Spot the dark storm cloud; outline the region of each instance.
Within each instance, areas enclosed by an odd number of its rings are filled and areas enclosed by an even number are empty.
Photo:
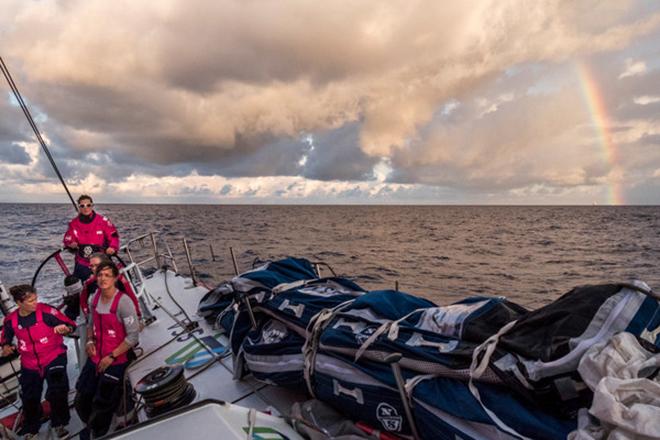
[[[32,139],[29,135],[33,136],[27,121],[21,109],[17,106],[10,104],[10,99],[9,90],[6,86],[4,77],[0,76],[0,142],[6,142],[11,143],[28,141]],[[7,89],[7,93],[2,93]]]
[[[360,123],[352,123],[335,130],[314,134],[313,149],[309,149],[306,155],[307,160],[302,175],[308,178],[322,180],[366,180],[372,178],[373,167],[379,162],[379,158],[367,156],[360,148]]]
[[[19,164],[26,165],[31,162],[31,158],[23,147],[19,145],[0,142],[0,162],[11,164]]]
[[[286,176],[297,175],[299,167],[298,163],[306,147],[305,143],[298,139],[287,138],[267,143],[257,149],[250,149],[240,154],[228,154],[222,160],[215,163],[195,163],[196,170],[202,175],[221,175],[227,177]]]

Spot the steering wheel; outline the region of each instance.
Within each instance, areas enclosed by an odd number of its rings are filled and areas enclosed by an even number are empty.
[[[53,252],[44,259],[40,264],[34,274],[31,283],[32,287],[35,287],[40,273],[44,266],[50,261],[54,259],[57,263],[65,277],[72,274],[72,270],[69,269],[62,256],[62,252],[77,253],[81,251],[71,248],[66,248],[62,247]],[[111,260],[116,260],[115,263],[118,267],[120,269],[126,266],[126,265],[121,257],[116,253],[108,256]]]

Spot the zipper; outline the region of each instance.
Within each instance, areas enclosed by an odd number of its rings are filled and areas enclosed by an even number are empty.
[[[99,358],[99,362],[103,357],[103,348],[102,350],[103,342],[103,320],[101,314],[97,312],[97,315],[99,319],[99,333],[98,337],[99,341],[99,352],[98,354]]]
[[[26,327],[27,332],[30,340],[32,344],[33,350],[37,363],[40,373],[42,369],[42,368],[39,361],[39,357],[37,353],[36,346],[36,345],[30,331],[30,327]]]

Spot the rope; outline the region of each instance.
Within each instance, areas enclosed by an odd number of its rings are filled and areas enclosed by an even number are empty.
[[[165,267],[163,271],[164,273],[164,282],[167,294],[173,302],[178,308],[186,318],[188,323],[192,325],[192,320],[183,307],[176,301],[171,292],[169,288],[169,284],[167,280],[167,272],[168,272],[166,268]]]
[[[50,152],[35,122],[16,85],[1,56],[0,59],[0,68],[21,108],[36,136],[40,144],[56,174],[63,186],[77,213],[78,212],[78,208]]]
[[[194,388],[185,378],[183,372],[183,368],[179,367],[180,371],[165,366],[151,372],[140,381],[136,387],[136,392],[141,395],[145,403],[145,410],[148,417],[152,417],[175,408],[182,406],[193,400],[196,395]],[[157,385],[157,381],[163,380],[162,374],[167,374],[171,371],[177,375],[166,384]],[[144,381],[151,382],[144,386],[144,389],[139,389],[141,385]]]

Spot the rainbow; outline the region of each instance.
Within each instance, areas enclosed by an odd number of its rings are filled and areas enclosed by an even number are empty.
[[[591,116],[593,126],[597,133],[598,139],[603,151],[605,161],[610,165],[610,174],[607,191],[607,203],[613,205],[621,205],[625,204],[623,191],[620,181],[621,170],[619,164],[617,148],[612,139],[610,123],[603,97],[597,82],[586,64],[579,62],[577,66],[578,75],[581,85],[584,98]]]

